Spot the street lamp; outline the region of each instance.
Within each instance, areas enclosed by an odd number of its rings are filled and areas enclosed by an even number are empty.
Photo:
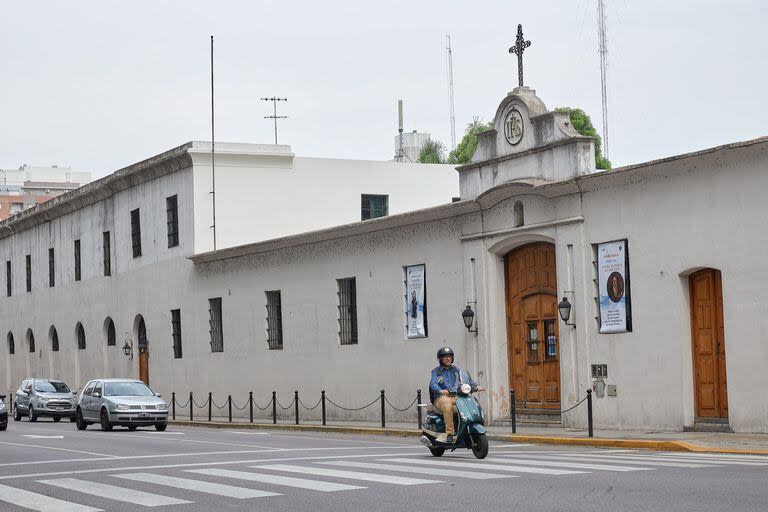
[[[569,301],[567,297],[563,297],[563,300],[558,304],[558,308],[560,316],[564,323],[568,326],[574,326],[575,328],[575,323],[569,323],[572,306]]]
[[[126,339],[124,344],[122,348],[122,350],[125,356],[130,358],[133,359],[132,341],[128,339]]]
[[[464,324],[467,329],[469,333],[477,333],[477,327],[473,330],[472,328],[474,321],[475,314],[469,303],[461,314]]]

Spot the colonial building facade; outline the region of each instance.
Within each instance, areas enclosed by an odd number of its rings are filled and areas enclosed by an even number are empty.
[[[296,389],[304,396],[318,397],[321,388],[345,405],[364,405],[385,388],[391,401],[407,405],[417,388],[425,388],[436,350],[447,343],[457,351],[457,363],[476,374],[482,371],[489,391],[483,397],[491,422],[508,417],[512,388],[522,409],[550,413],[565,426],[584,426],[584,413],[559,413],[584,397],[586,388],[595,389],[594,414],[597,427],[679,430],[714,421],[740,432],[768,432],[768,377],[762,369],[768,359],[768,307],[760,301],[759,287],[768,281],[764,191],[768,189],[768,137],[608,171],[595,171],[593,142],[571,128],[567,115],[549,111],[531,88],[521,87],[508,94],[499,105],[492,130],[482,135],[472,162],[457,169],[460,200],[449,202],[450,186],[443,190],[444,202],[406,203],[400,212],[356,223],[325,214],[332,202],[308,193],[326,180],[320,176],[296,177],[281,191],[260,188],[265,172],[249,169],[246,147],[216,151],[239,186],[215,197],[229,206],[216,215],[218,242],[213,241],[209,146],[191,144],[160,155],[0,224],[0,254],[9,266],[8,297],[0,299],[0,325],[7,334],[4,352],[7,388],[26,375],[63,377],[77,385],[99,375],[142,377],[159,392],[247,396],[250,390],[263,405],[273,390],[287,403]],[[404,191],[414,200],[432,198],[445,169],[424,170],[407,164],[388,194]],[[374,183],[354,187],[358,175],[346,175],[336,184],[360,202],[360,194],[380,193]],[[31,292],[25,292],[24,256],[33,256]],[[331,410],[338,417],[365,419],[378,413],[370,409],[355,413]],[[50,286],[46,263],[49,249],[54,248],[55,286]],[[269,209],[241,195],[258,190]],[[136,349],[132,360],[119,350],[126,341]],[[318,224],[297,224],[293,215],[311,216]],[[475,317],[468,330],[461,315],[469,309]],[[266,156],[273,163],[293,157]],[[173,196],[179,209],[173,224]],[[248,188],[235,175],[250,179]]]

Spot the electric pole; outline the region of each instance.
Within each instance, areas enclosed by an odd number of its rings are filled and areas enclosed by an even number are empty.
[[[282,101],[287,101],[287,98],[283,98],[273,97],[269,98],[263,97],[260,99],[263,101],[273,101],[273,116],[264,116],[265,119],[274,119],[274,125],[275,145],[279,144],[278,143],[277,119],[285,119],[289,116],[277,116],[277,102]]]

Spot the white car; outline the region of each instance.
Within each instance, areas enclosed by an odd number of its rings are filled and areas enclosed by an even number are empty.
[[[167,428],[168,407],[159,393],[155,393],[146,385],[142,381],[129,379],[96,379],[88,382],[84,388],[77,403],[75,415],[77,430],[85,430],[89,424],[99,423],[103,431],[109,431],[114,426],[127,426],[131,431],[140,426],[153,426],[159,431],[163,431]]]

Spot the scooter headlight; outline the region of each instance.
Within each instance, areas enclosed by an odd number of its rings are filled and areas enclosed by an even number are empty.
[[[465,383],[461,385],[460,389],[463,394],[467,395],[471,393],[471,387],[469,384]]]

